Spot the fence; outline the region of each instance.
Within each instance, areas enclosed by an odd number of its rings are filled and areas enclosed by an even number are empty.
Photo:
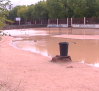
[[[72,24],[84,24],[84,19],[82,18],[72,18]]]
[[[48,20],[37,20],[33,21],[27,21],[23,22],[25,21],[20,21],[20,25],[28,25],[35,24],[33,25],[42,24],[48,24]],[[19,25],[19,21],[13,21],[13,23],[6,22],[6,24],[11,25]]]
[[[99,18],[86,18],[86,24],[99,24]]]
[[[99,24],[99,18],[72,18],[73,22],[72,20],[72,24]]]
[[[29,25],[34,24],[36,25],[41,24],[52,24],[56,25],[54,24],[58,25],[63,24],[67,24],[69,26],[70,25],[71,26],[73,24],[85,24],[83,25],[88,24],[99,24],[99,18],[87,18],[83,17],[85,18],[72,18],[62,19],[58,19],[50,20],[52,19],[44,20],[39,20],[29,21],[25,21],[27,22],[20,21],[20,25],[24,25],[25,24]],[[17,21],[13,21],[13,23],[10,23],[6,22],[7,24],[12,25],[19,25],[19,22]]]

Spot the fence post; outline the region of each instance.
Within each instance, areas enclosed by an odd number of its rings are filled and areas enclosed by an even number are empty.
[[[48,28],[50,25],[49,26],[50,23],[50,19],[48,19]]]
[[[50,24],[50,19],[48,19],[48,24]]]
[[[84,17],[84,26],[86,23],[86,17]],[[84,31],[84,36],[85,34],[85,29]]]
[[[67,28],[68,26],[68,17],[67,19]]]
[[[73,20],[71,17],[71,25],[72,27]]]
[[[19,21],[19,26],[20,24],[20,19]]]
[[[33,18],[33,25],[34,23],[34,16]]]
[[[86,23],[86,18],[84,16],[84,26]]]
[[[42,21],[41,19],[41,23],[42,25]]]
[[[57,19],[57,28],[58,26],[58,17]]]
[[[35,21],[35,26],[36,24],[36,19]]]
[[[48,21],[49,33],[50,35],[50,24],[49,26],[50,22],[50,19],[48,19]]]

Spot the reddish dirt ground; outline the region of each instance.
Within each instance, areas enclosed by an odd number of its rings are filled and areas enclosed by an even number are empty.
[[[39,54],[34,53],[27,51],[17,49],[10,46],[9,44],[13,39],[12,37],[4,36],[3,38],[2,36],[2,41],[0,41],[0,83],[1,89],[7,89],[1,91],[99,91],[99,68],[87,65],[86,64],[73,62],[69,63],[53,63],[49,61],[52,60],[48,58]],[[4,86],[1,86],[2,85]]]

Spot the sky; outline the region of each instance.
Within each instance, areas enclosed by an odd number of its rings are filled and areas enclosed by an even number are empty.
[[[10,3],[14,5],[12,6],[23,5],[29,5],[38,3],[40,1],[44,1],[42,0],[9,0],[12,2]]]

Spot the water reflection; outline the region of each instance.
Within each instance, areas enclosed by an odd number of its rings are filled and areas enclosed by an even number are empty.
[[[48,35],[47,31],[39,31],[41,30],[36,31],[32,29],[20,29],[16,30],[17,29],[13,30],[6,30],[2,32],[6,34],[6,35],[17,36],[35,36],[44,35]]]
[[[82,39],[84,40],[76,39],[70,39],[62,38],[52,37],[49,35],[45,36],[33,36],[21,37],[21,39],[17,39],[12,42],[12,45],[15,45],[17,48],[25,50],[30,50],[28,51],[39,53],[46,56],[53,57],[57,55],[59,55],[59,44],[57,43],[62,42],[69,42],[69,51],[68,53],[71,57],[73,61],[80,62],[86,62],[84,63],[99,65],[98,62],[99,64],[99,40],[86,40]]]

